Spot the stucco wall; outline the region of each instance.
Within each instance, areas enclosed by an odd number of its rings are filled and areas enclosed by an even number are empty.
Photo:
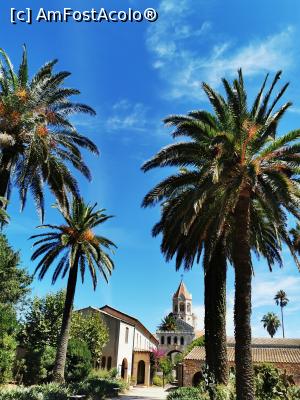
[[[130,380],[131,373],[132,367],[133,345],[133,343],[135,328],[132,326],[120,321],[120,325],[118,345],[118,351],[117,366],[119,374],[121,373],[121,366],[124,359],[126,358],[128,364],[128,368],[127,373],[128,380]],[[128,341],[126,344],[126,328],[128,328]]]

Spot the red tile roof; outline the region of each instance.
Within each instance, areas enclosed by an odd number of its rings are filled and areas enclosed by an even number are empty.
[[[190,300],[192,299],[192,296],[188,291],[183,281],[182,280],[176,292],[173,296],[173,298],[177,298],[183,295],[185,299]]]
[[[268,362],[273,363],[285,363],[300,364],[300,348],[252,348],[252,359],[254,363]],[[205,361],[205,347],[195,347],[185,358],[185,360],[190,360]],[[233,363],[235,360],[234,347],[227,347],[228,361]]]

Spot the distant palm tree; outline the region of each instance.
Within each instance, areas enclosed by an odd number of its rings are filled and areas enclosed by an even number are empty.
[[[70,120],[70,116],[79,113],[95,115],[95,111],[89,106],[71,101],[70,97],[81,93],[76,89],[64,87],[65,80],[71,73],[64,71],[56,73],[53,70],[57,60],[49,62],[39,69],[33,77],[29,78],[26,47],[24,47],[22,60],[19,69],[15,71],[11,62],[4,50],[0,49],[0,196],[9,199],[12,187],[18,187],[22,209],[25,205],[28,191],[32,193],[36,205],[43,221],[44,209],[44,184],[45,182],[59,203],[65,203],[69,192],[78,197],[79,192],[76,180],[68,168],[68,163],[83,174],[86,178],[91,179],[90,172],[81,155],[80,148],[85,148],[93,152],[98,153],[97,147],[92,141],[78,133]]]
[[[279,290],[275,296],[274,299],[276,303],[276,305],[279,305],[281,309],[282,330],[283,334],[283,339],[285,336],[284,322],[283,315],[283,308],[288,304],[289,300],[286,296],[286,295],[285,291],[281,290]]]
[[[64,381],[64,372],[68,342],[71,317],[76,287],[78,273],[80,273],[83,283],[86,267],[91,274],[94,290],[97,285],[97,270],[107,282],[109,276],[114,268],[114,264],[110,257],[103,249],[110,249],[115,246],[113,242],[102,236],[96,235],[92,230],[112,217],[104,214],[104,210],[95,211],[95,206],[86,205],[82,199],[74,199],[72,204],[71,213],[67,213],[64,209],[58,207],[65,220],[65,225],[42,225],[41,228],[49,228],[55,231],[31,236],[38,239],[33,246],[39,246],[32,255],[32,261],[42,256],[37,266],[35,272],[39,272],[38,278],[42,280],[51,266],[60,257],[56,264],[52,278],[52,284],[54,284],[59,276],[65,277],[68,273],[68,280],[64,310],[61,329],[58,344],[54,372],[54,379],[59,382]]]
[[[172,332],[176,331],[176,320],[172,312],[164,318],[159,326],[159,330],[164,331]]]
[[[261,322],[263,322],[263,327],[266,328],[272,339],[276,333],[280,325],[281,325],[279,320],[276,314],[272,312],[270,312],[263,316]]]

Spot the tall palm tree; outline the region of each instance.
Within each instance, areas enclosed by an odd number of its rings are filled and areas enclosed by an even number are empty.
[[[176,115],[166,118],[165,123],[175,127],[173,137],[188,136],[189,142],[178,142],[163,149],[143,166],[144,171],[163,166],[190,167],[190,172],[183,174],[177,174],[167,178],[148,193],[143,202],[144,207],[167,199],[160,222],[153,228],[153,235],[163,234],[161,249],[169,261],[176,253],[176,267],[182,264],[189,269],[195,260],[199,260],[205,242],[210,244],[207,248],[207,259],[210,260],[220,240],[224,241],[227,258],[232,262],[235,272],[235,315],[236,391],[238,400],[249,400],[254,398],[253,372],[251,356],[251,284],[252,272],[251,247],[258,253],[267,258],[270,270],[275,261],[281,261],[280,257],[281,241],[286,242],[299,266],[286,226],[287,212],[298,218],[300,189],[297,177],[300,160],[300,147],[297,142],[300,137],[300,130],[293,131],[276,139],[278,123],[292,103],[287,103],[274,110],[289,84],[284,85],[275,98],[271,99],[272,93],[281,74],[277,73],[265,95],[266,78],[252,106],[248,108],[242,73],[241,70],[232,84],[223,78],[226,99],[204,83],[203,87],[216,115],[203,111],[194,111],[185,116]],[[174,189],[181,193],[173,198]],[[262,228],[267,239],[263,241]]]
[[[172,332],[176,331],[177,327],[176,326],[176,320],[173,314],[174,313],[170,313],[165,317],[164,317],[159,326],[159,328],[161,331]]]
[[[281,322],[282,328],[283,338],[285,338],[284,321],[283,314],[283,308],[287,305],[289,301],[284,290],[279,290],[276,294],[274,298],[276,305],[279,305],[281,310]]]
[[[75,196],[79,195],[76,180],[68,168],[68,163],[79,171],[87,178],[91,178],[90,172],[81,155],[80,148],[85,148],[94,153],[98,153],[97,147],[92,141],[78,133],[70,120],[70,116],[79,113],[94,115],[94,109],[84,104],[71,102],[70,97],[81,93],[76,89],[64,87],[65,80],[71,73],[64,71],[56,73],[53,70],[57,60],[46,63],[30,80],[28,72],[28,65],[26,48],[24,47],[22,60],[17,73],[4,50],[0,49],[0,196],[9,198],[13,186],[18,186],[22,209],[25,205],[28,190],[30,190],[43,220],[44,212],[44,200],[43,187],[45,182],[59,202],[63,204],[67,201],[67,195],[69,191]]]
[[[112,217],[104,214],[104,210],[95,210],[96,205],[92,206],[86,205],[82,199],[74,198],[70,214],[60,207],[58,207],[60,212],[65,220],[65,224],[59,225],[42,225],[41,228],[51,228],[50,232],[35,235],[30,238],[39,239],[33,244],[37,247],[32,256],[32,261],[42,256],[34,272],[38,272],[39,279],[43,279],[45,275],[53,264],[57,263],[51,280],[53,285],[61,274],[63,279],[68,273],[67,290],[61,329],[58,341],[57,351],[54,372],[54,379],[59,382],[63,381],[72,309],[74,300],[78,273],[80,273],[83,283],[86,267],[89,270],[95,291],[97,284],[97,271],[107,281],[114,267],[114,263],[108,254],[104,250],[116,247],[113,242],[102,236],[98,236],[92,230]]]
[[[265,314],[262,319],[261,322],[263,322],[263,327],[266,328],[271,337],[272,338],[273,338],[281,324],[276,314],[272,312],[268,312],[270,313]]]

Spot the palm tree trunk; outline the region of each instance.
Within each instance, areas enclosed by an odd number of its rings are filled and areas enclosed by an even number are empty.
[[[236,376],[236,390],[237,400],[254,400],[254,380],[251,351],[251,289],[252,271],[250,247],[249,225],[250,207],[250,192],[246,189],[241,193],[237,203],[234,215],[235,219],[235,236],[233,239],[233,261],[235,272],[235,307],[234,311],[235,333],[235,354]]]
[[[285,338],[284,322],[283,315],[283,308],[281,305],[281,313],[282,327],[283,338]]]
[[[217,383],[224,384],[228,384],[228,363],[227,356],[226,333],[226,271],[227,273],[226,258],[224,248],[220,240],[217,245],[208,265],[205,269],[205,338],[206,360],[209,370],[213,372]]]
[[[6,197],[9,185],[10,178],[12,166],[12,157],[10,153],[4,150],[3,150],[1,159],[0,178],[0,196],[2,197]]]
[[[62,324],[57,346],[56,358],[55,363],[53,374],[53,378],[55,382],[64,383],[64,374],[66,359],[69,336],[71,321],[72,312],[77,280],[78,268],[78,257],[76,257],[73,265],[70,269],[67,286],[66,296],[63,315]]]

